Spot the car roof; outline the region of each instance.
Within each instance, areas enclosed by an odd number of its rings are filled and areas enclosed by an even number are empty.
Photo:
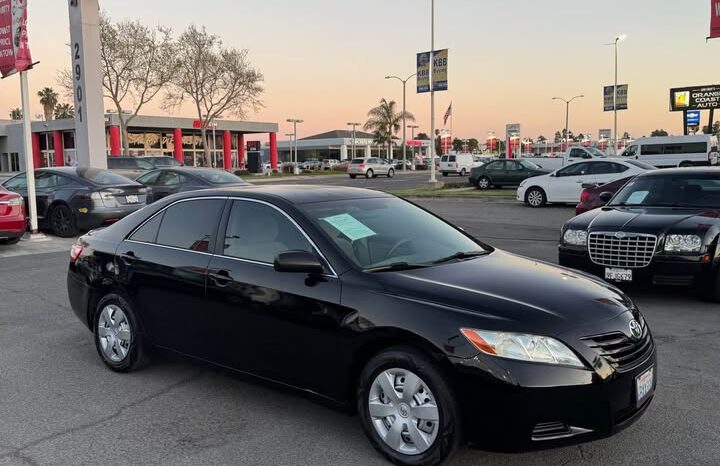
[[[668,168],[656,170],[649,170],[637,176],[647,177],[650,176],[657,177],[679,175],[685,175],[689,176],[700,175],[714,175],[720,178],[720,168],[710,167],[685,167],[681,168]]]
[[[282,200],[292,204],[301,204],[332,201],[371,198],[390,198],[394,196],[383,192],[368,189],[320,185],[307,185],[301,184],[285,185],[281,184],[255,185],[249,184],[245,186],[221,187],[199,191],[193,191],[181,194],[183,197],[212,196],[238,196],[264,200]]]

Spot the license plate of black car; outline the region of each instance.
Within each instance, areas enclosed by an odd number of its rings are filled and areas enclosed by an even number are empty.
[[[636,406],[641,406],[644,402],[651,394],[653,390],[654,380],[654,365],[643,372],[643,373],[637,376],[635,380],[636,398]]]
[[[129,204],[139,203],[138,197],[137,195],[127,195],[126,198],[126,202]]]
[[[633,277],[632,276],[632,269],[609,268],[605,268],[605,279],[608,280],[618,282],[631,282]]]

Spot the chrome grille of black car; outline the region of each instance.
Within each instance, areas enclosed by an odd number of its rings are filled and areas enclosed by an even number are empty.
[[[633,268],[641,268],[649,265],[654,254],[657,242],[657,236],[647,234],[619,232],[615,233],[607,233],[595,232],[588,235],[588,250],[591,260],[595,263],[603,266]]]
[[[586,337],[580,339],[591,348],[595,350],[611,364],[615,369],[622,371],[629,370],[646,360],[653,350],[654,344],[650,335],[647,324],[645,325],[640,339],[636,340],[631,339],[621,332],[616,332]]]

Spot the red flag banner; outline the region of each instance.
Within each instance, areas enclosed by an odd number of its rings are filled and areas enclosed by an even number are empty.
[[[27,29],[27,0],[0,0],[0,74],[5,77],[18,72],[24,71],[29,68],[32,63],[30,51],[28,46]]]
[[[716,38],[720,37],[720,0],[711,0],[710,32],[708,39],[712,38]]]

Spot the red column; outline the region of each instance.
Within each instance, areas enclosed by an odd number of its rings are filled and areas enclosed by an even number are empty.
[[[270,158],[271,168],[276,171],[277,168],[278,161],[277,144],[277,134],[274,132],[269,133],[270,153]]]
[[[231,134],[229,130],[225,130],[223,134],[223,158],[224,164],[223,166],[225,170],[232,170],[231,149]]]
[[[40,138],[40,133],[32,133],[32,152],[34,168],[36,169],[41,167],[41,161]]]
[[[244,168],[245,162],[245,141],[244,134],[240,133],[239,135],[238,133],[238,168]]]
[[[54,140],[55,160],[55,166],[59,167],[64,166],[64,159],[63,140],[62,131],[55,131],[53,136]]]
[[[182,134],[182,129],[176,128],[174,131],[174,158],[183,165],[184,163],[183,151]]]
[[[120,134],[120,130],[119,126],[109,126],[110,144],[110,156],[119,156],[121,153]]]

